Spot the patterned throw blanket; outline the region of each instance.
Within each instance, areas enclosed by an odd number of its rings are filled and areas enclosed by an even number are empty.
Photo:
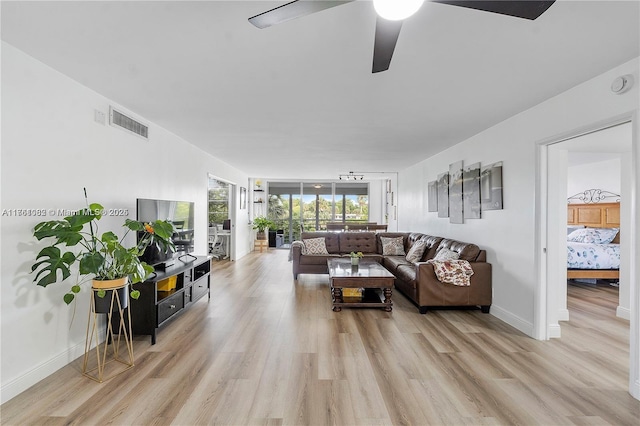
[[[470,286],[470,277],[474,273],[469,262],[465,260],[448,260],[444,261],[432,260],[427,261],[434,265],[434,270],[438,280],[444,283],[450,283],[459,286]]]

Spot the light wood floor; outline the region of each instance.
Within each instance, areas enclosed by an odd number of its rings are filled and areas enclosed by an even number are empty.
[[[254,253],[236,262],[214,262],[212,301],[203,299],[161,331],[154,347],[147,337],[135,337],[136,367],[101,385],[81,376],[79,359],[0,407],[2,425],[109,424],[217,424],[240,425],[248,424],[297,425],[326,424],[356,425],[365,424],[530,425],[601,424],[638,426],[640,403],[628,394],[628,322],[615,318],[616,289],[570,286],[571,321],[562,325],[562,338],[544,342],[531,339],[492,316],[475,311],[432,311],[422,316],[401,294],[395,294],[393,313],[370,309],[331,311],[327,276],[303,275],[294,283],[286,251],[270,250],[262,254]]]

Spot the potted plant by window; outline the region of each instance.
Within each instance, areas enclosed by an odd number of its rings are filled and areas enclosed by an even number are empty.
[[[259,216],[254,219],[253,224],[253,229],[257,230],[256,239],[261,240],[265,240],[267,239],[265,230],[271,227],[275,224],[264,216]]]
[[[359,251],[360,252],[353,252],[353,250],[350,254],[351,262],[352,265],[359,265],[359,259],[363,257],[363,253]]]
[[[154,269],[138,257],[149,247],[154,246],[165,252],[176,250],[171,238],[174,231],[172,223],[160,220],[148,223],[126,219],[123,225],[127,230],[121,239],[112,231],[98,233],[98,221],[103,217],[104,207],[97,203],[93,203],[65,219],[42,222],[36,225],[33,233],[36,239],[52,241],[50,245],[41,249],[31,270],[35,275],[34,282],[44,287],[59,281],[63,281],[70,277],[72,265],[78,263],[77,276],[70,290],[63,298],[65,303],[70,304],[81,290],[81,284],[91,281],[97,296],[102,299],[108,291],[125,289],[123,306],[128,302],[126,289],[129,285],[144,281]],[[137,244],[128,248],[123,245],[124,238],[131,231],[138,233]],[[130,296],[134,299],[139,298],[140,292],[131,287]],[[100,299],[96,299],[97,306]]]

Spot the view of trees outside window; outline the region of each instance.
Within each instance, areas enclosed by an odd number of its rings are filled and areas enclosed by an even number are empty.
[[[209,226],[217,224],[222,224],[224,220],[229,218],[229,184],[210,177],[209,179],[208,198],[208,218]]]
[[[303,183],[302,211],[302,226],[305,231],[317,231],[326,229],[326,223],[332,220],[332,205],[333,201],[332,192],[332,183],[323,182],[321,183]]]
[[[301,230],[308,231],[326,230],[327,222],[363,223],[369,221],[369,200],[367,183],[336,183],[326,182],[302,184],[302,195],[300,190],[301,184],[297,182],[269,182],[268,218],[276,223],[276,231],[283,231],[286,244],[299,239]]]

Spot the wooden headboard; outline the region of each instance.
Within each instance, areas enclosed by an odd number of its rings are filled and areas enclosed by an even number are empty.
[[[583,225],[587,227],[602,228],[620,228],[620,202],[613,203],[572,204],[568,204],[568,225]],[[613,242],[619,244],[619,233]]]

